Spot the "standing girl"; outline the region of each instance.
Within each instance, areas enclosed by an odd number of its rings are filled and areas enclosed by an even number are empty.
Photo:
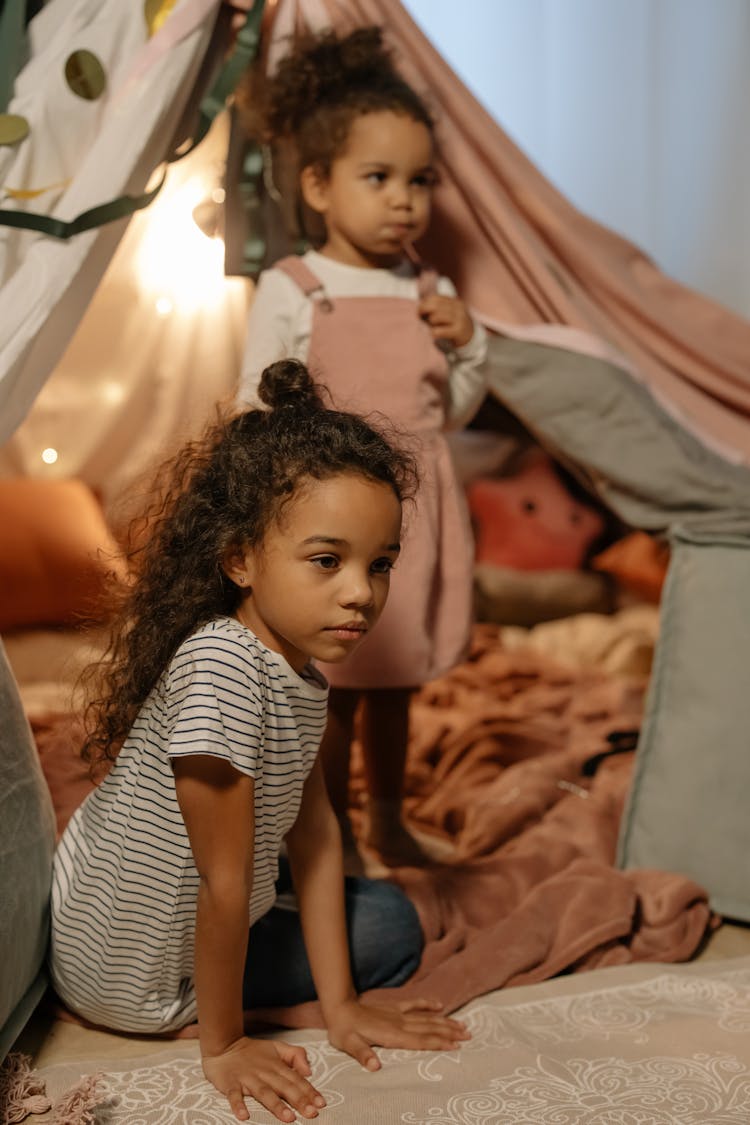
[[[463,658],[469,638],[473,562],[472,535],[442,430],[467,423],[485,396],[485,333],[470,317],[449,281],[418,265],[411,246],[427,229],[435,180],[433,120],[419,96],[396,72],[378,28],[363,28],[340,40],[332,34],[303,43],[282,61],[265,94],[263,129],[270,140],[292,140],[297,153],[303,202],[324,221],[325,233],[320,250],[283,260],[261,275],[250,317],[239,399],[253,402],[260,372],[270,360],[291,356],[306,360],[341,409],[382,412],[416,437],[422,482],[415,515],[406,528],[403,557],[393,578],[390,601],[377,629],[346,667],[324,670],[332,685],[329,720],[321,751],[329,790],[350,854],[355,844],[346,818],[350,750],[355,710],[361,699],[361,735],[369,800],[367,840],[388,863],[417,862],[425,858],[401,822],[401,798],[407,747],[409,698],[417,685],[441,674]]]
[[[417,966],[422,937],[411,903],[395,888],[365,880],[349,880],[345,899],[340,837],[316,757],[326,713],[327,683],[309,660],[342,661],[362,642],[382,611],[399,546],[402,499],[414,478],[411,462],[356,416],[324,410],[305,367],[290,360],[265,371],[258,393],[271,410],[253,410],[215,427],[203,442],[187,447],[174,462],[115,635],[86,750],[90,759],[112,765],[109,773],[72,817],[56,852],[52,896],[52,978],[61,998],[84,1018],[114,1029],[146,1034],[176,1029],[198,1017],[204,1073],[228,1099],[238,1121],[248,1119],[244,1097],[251,1094],[282,1121],[315,1117],[325,1101],[310,1083],[305,1051],[281,1042],[250,1039],[243,1034],[243,1009],[319,998],[331,1042],[373,1070],[379,1066],[371,1044],[427,1048],[454,1046],[467,1033],[425,1001],[399,1008],[361,1005],[354,990],[401,983]],[[284,839],[299,911],[274,907],[280,848]]]

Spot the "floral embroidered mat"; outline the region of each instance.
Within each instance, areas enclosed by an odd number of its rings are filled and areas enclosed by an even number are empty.
[[[637,964],[599,970],[492,993],[467,1005],[462,1014],[474,1036],[459,1052],[427,1054],[392,1050],[379,1052],[385,1067],[374,1076],[328,1045],[321,1031],[285,1032],[286,1039],[306,1045],[314,1081],[329,1103],[319,1120],[334,1125],[537,1125],[633,1125],[705,1125],[711,1123],[746,1125],[750,1119],[750,957],[677,966]],[[91,1060],[84,1065],[60,1064],[37,1071],[53,1105],[88,1078],[89,1116],[71,1118],[101,1125],[226,1125],[235,1120],[203,1078],[194,1041],[166,1044],[150,1058]],[[251,1125],[271,1125],[272,1115],[250,1102]],[[26,1119],[35,1123],[54,1121],[52,1111]]]

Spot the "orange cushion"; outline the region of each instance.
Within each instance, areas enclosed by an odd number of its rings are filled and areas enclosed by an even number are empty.
[[[660,541],[640,530],[629,534],[592,559],[591,564],[594,569],[610,574],[624,587],[653,603],[659,602],[669,560],[669,548],[667,543]]]
[[[65,625],[102,618],[106,611],[106,593],[111,575],[124,580],[125,564],[118,556],[118,547],[105,521],[101,507],[91,489],[82,480],[0,479],[0,631],[40,625]]]

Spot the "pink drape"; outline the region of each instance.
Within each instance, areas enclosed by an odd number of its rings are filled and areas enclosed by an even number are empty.
[[[340,30],[373,23],[384,26],[402,72],[428,99],[437,116],[442,165],[435,217],[422,248],[426,257],[453,280],[470,306],[490,327],[509,335],[522,335],[583,351],[596,351],[602,343],[622,354],[654,393],[688,418],[712,444],[735,451],[738,460],[750,461],[750,322],[665,276],[637,247],[581,214],[539,172],[466,89],[397,0],[295,0],[299,23],[318,30],[322,12]],[[555,330],[528,332],[530,326],[557,326]],[[294,0],[281,0],[278,10],[287,12]]]

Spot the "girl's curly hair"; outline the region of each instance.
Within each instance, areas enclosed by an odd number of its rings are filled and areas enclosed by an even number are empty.
[[[389,111],[411,117],[434,132],[434,120],[423,100],[396,70],[389,50],[384,46],[382,28],[375,26],[359,28],[341,39],[333,32],[301,38],[290,53],[283,58],[275,74],[258,89],[254,81],[246,90],[247,119],[259,114],[260,126],[254,126],[269,141],[292,139],[296,146],[299,169],[313,165],[320,174],[327,176],[333,159],[343,151],[353,118],[367,113]]]
[[[358,416],[326,408],[305,365],[287,359],[265,368],[257,394],[269,409],[252,409],[211,426],[200,440],[188,444],[159,470],[151,504],[133,524],[148,528],[141,544],[129,552],[134,579],[123,595],[112,629],[109,647],[101,664],[90,669],[89,677],[96,678],[95,693],[86,706],[83,757],[94,766],[113,761],[138,712],[182,640],[216,615],[232,614],[240,602],[241,592],[225,574],[222,563],[233,547],[260,545],[267,529],[306,478],[321,480],[346,472],[387,484],[401,501],[414,495],[418,478],[415,459]]]

